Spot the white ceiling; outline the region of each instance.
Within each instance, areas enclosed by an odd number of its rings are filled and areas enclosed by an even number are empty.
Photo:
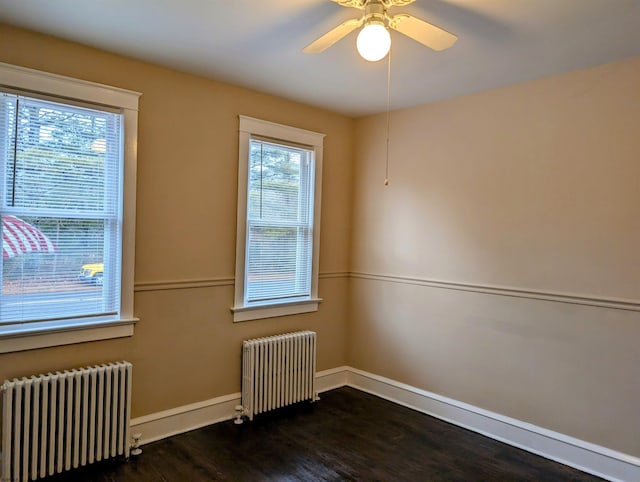
[[[0,22],[23,27],[180,70],[221,80],[354,116],[380,112],[386,109],[387,62],[369,63],[359,57],[355,48],[355,31],[322,54],[303,54],[302,48],[341,22],[360,15],[359,11],[323,0],[0,0]],[[391,8],[390,14],[406,12],[435,24],[458,35],[459,41],[448,51],[435,52],[393,31],[391,97],[392,108],[408,107],[550,75],[597,65],[640,54],[640,0],[418,0],[411,5]]]

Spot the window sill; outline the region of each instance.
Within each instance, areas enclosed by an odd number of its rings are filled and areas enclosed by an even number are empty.
[[[314,312],[318,310],[318,304],[323,300],[319,298],[310,299],[257,305],[240,306],[231,308],[233,315],[233,321],[236,322],[246,321],[304,313]]]
[[[33,324],[34,326],[17,325],[0,327],[0,353],[6,353],[93,341],[132,336],[134,332],[134,326],[138,319],[134,318],[112,320],[88,320],[82,323],[61,321]]]

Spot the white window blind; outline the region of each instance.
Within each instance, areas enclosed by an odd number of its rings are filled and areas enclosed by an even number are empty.
[[[121,115],[117,112],[55,102],[0,92],[0,207],[3,248],[1,267],[0,325],[118,315],[120,308],[122,213],[122,136]]]
[[[253,137],[250,142],[248,186],[245,302],[250,303],[309,298],[311,294],[313,252],[314,198],[314,151],[309,148],[293,146]]]

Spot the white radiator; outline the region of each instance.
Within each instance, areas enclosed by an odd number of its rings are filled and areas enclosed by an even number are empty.
[[[126,361],[96,366],[7,381],[2,385],[3,404],[2,419],[2,452],[0,473],[2,482],[16,482],[33,480],[105,459],[118,456],[129,457],[129,435],[132,365]]]
[[[302,401],[309,400],[315,401],[318,397],[315,388],[316,354],[316,333],[311,331],[297,332],[243,341],[242,373],[242,402],[243,414],[253,421],[254,415]]]

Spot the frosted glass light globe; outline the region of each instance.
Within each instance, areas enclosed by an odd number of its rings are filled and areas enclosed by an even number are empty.
[[[357,49],[360,55],[366,60],[374,62],[380,60],[386,56],[390,49],[391,41],[389,33],[382,22],[371,22],[363,27],[357,38]]]

